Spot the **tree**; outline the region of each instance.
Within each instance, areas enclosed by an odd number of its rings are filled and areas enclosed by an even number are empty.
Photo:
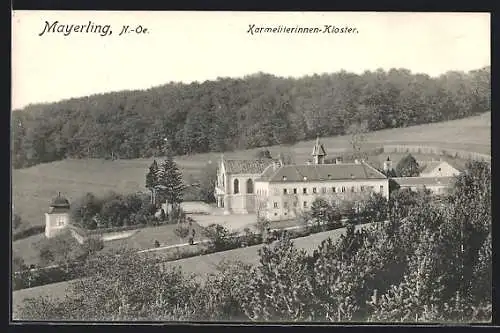
[[[155,159],[149,168],[149,170],[147,174],[146,175],[146,187],[151,193],[151,203],[156,206],[156,191],[158,187],[160,184],[160,178],[161,176],[160,169]]]
[[[373,221],[378,221],[385,220],[387,216],[388,212],[388,200],[380,193],[372,193],[369,197],[364,203],[362,210],[362,214],[363,212],[366,216],[365,217],[370,219]]]
[[[215,202],[215,198],[214,189],[217,179],[217,167],[213,164],[207,164],[204,169],[201,173],[201,179],[199,183],[199,189],[198,187],[199,195],[199,199],[205,202],[210,203]]]
[[[410,154],[408,154],[398,162],[395,169],[396,173],[399,177],[415,177],[419,176],[420,172],[419,169],[420,171],[419,165],[414,157]]]
[[[87,247],[81,245],[76,241],[68,230],[67,230],[52,238],[45,238],[41,240],[35,245],[38,250],[41,264],[46,266],[55,264],[61,266],[67,274],[70,272],[70,264],[74,263],[74,262],[83,260],[91,253],[95,252],[91,246]]]
[[[258,159],[272,159],[272,156],[269,150],[267,149],[261,149],[260,151],[259,149],[255,155],[255,157]]]
[[[82,198],[78,199],[71,207],[71,212],[72,220],[77,224],[86,229],[92,230],[98,228],[95,218],[101,211],[103,203],[101,199],[96,197],[94,194],[89,192],[85,194]]]
[[[205,237],[209,240],[209,248],[216,252],[227,250],[232,248],[234,244],[236,235],[234,232],[232,233],[227,229],[221,225],[217,224],[212,224],[205,228],[204,227],[203,233]]]
[[[162,270],[156,263],[155,257],[146,261],[132,250],[121,249],[111,254],[102,254],[95,260],[87,261],[82,269],[88,273],[88,278],[76,280],[70,284],[67,298],[58,301],[42,298],[27,300],[19,315],[22,319],[27,318],[34,318],[48,320],[72,320],[109,321],[137,319],[148,320],[172,320],[173,317],[182,319],[184,305],[189,304],[190,299],[199,289],[199,285],[191,278],[183,275],[180,270]],[[44,306],[43,311],[38,306]]]
[[[314,299],[311,292],[311,281],[306,263],[307,256],[305,251],[296,249],[289,239],[285,238],[272,246],[265,246],[260,251],[260,264],[252,270],[250,275],[255,277],[250,280],[243,296],[242,307],[245,314],[253,321],[268,321],[272,320],[291,321],[301,321],[313,319],[311,315]]]
[[[311,217],[317,222],[318,226],[324,224],[333,227],[340,226],[341,215],[338,209],[331,204],[326,200],[322,198],[318,198],[313,201],[311,208]]]
[[[171,149],[168,149],[167,153],[167,157],[162,164],[162,178],[160,181],[161,188],[160,190],[161,196],[165,199],[167,203],[175,207],[182,202],[183,194],[185,187],[182,180],[182,175],[176,164],[173,159]],[[167,214],[168,217],[168,211]]]
[[[366,140],[366,134],[368,131],[368,126],[367,122],[357,122],[352,124],[347,128],[346,132],[350,137],[350,142],[352,149],[354,158],[359,159],[367,159],[367,154],[363,150],[363,145]]]

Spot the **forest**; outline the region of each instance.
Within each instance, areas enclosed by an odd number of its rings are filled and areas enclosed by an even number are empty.
[[[405,69],[366,71],[360,75],[343,71],[330,74],[318,74],[297,78],[285,78],[263,73],[259,73],[240,78],[220,78],[216,80],[186,84],[172,82],[146,90],[116,92],[66,100],[55,103],[31,105],[12,113],[12,162],[15,169],[67,158],[114,158],[128,159],[163,155],[164,138],[168,140],[176,155],[242,149],[287,144],[320,136],[344,135],[352,124],[366,124],[369,131],[456,119],[490,111],[490,66],[469,72],[448,72],[438,77],[412,73]]]

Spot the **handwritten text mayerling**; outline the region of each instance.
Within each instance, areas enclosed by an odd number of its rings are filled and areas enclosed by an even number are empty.
[[[356,27],[348,26],[343,26],[327,25],[311,27],[295,26],[277,25],[279,26],[257,26],[254,24],[249,24],[247,32],[252,35],[257,34],[273,33],[276,34],[356,34],[360,32]]]
[[[96,34],[103,37],[106,36],[111,36],[113,33],[111,25],[107,24],[99,24],[89,21],[88,24],[65,24],[58,21],[48,22],[50,21],[45,21],[43,29],[37,36],[42,36],[46,34],[60,34],[64,36],[68,36],[74,33],[87,34]],[[129,25],[123,25],[118,36],[133,34],[145,34],[150,33],[148,29],[140,25],[133,26]]]

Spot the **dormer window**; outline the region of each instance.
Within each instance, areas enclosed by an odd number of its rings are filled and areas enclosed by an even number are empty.
[[[331,176],[331,174],[328,174],[327,178],[328,176],[328,180],[329,179],[333,178]]]
[[[287,179],[286,175],[285,177],[284,175],[282,178],[283,181],[286,181]]]
[[[304,176],[303,179],[305,181],[307,181],[307,176]]]

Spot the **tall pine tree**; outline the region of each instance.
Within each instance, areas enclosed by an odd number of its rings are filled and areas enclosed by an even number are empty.
[[[148,172],[146,175],[146,187],[151,193],[151,202],[154,206],[156,203],[156,191],[160,183],[162,173],[160,169],[156,160],[154,160],[150,167]]]
[[[420,167],[418,163],[414,157],[410,154],[408,154],[408,155],[401,159],[397,165],[396,168],[396,174],[400,177],[415,177],[419,176],[420,172]]]
[[[162,196],[162,198],[166,200],[167,204],[172,205],[173,208],[178,205],[182,202],[185,185],[183,184],[182,175],[177,165],[174,161],[172,151],[168,145],[166,151],[166,158],[161,167],[161,178],[159,182],[159,190]]]

